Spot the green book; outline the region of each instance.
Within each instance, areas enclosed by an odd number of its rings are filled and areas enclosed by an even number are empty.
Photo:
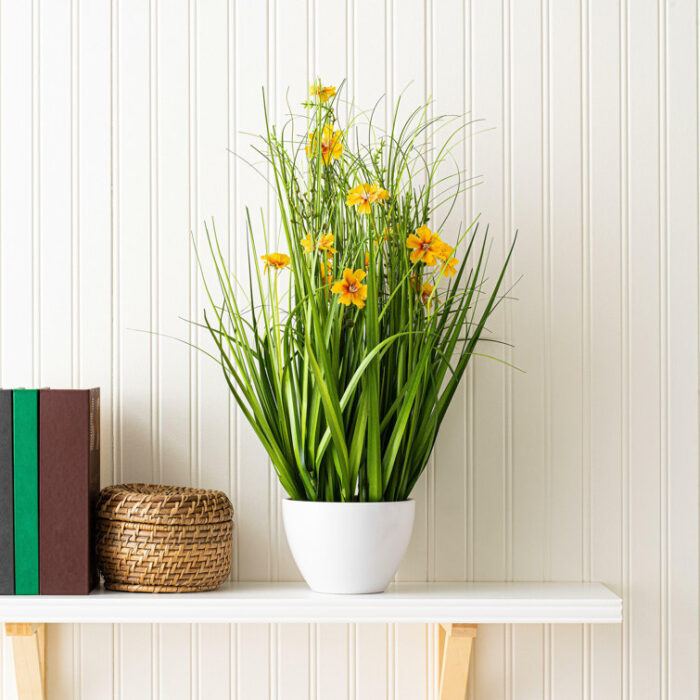
[[[15,594],[39,594],[38,465],[38,390],[21,389],[13,391],[13,435],[14,457],[14,529],[15,551]]]

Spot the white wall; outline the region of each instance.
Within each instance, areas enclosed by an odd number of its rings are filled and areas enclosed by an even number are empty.
[[[3,385],[94,386],[103,389],[102,481],[149,480],[223,488],[236,507],[235,575],[241,579],[296,578],[281,526],[278,489],[259,446],[235,410],[215,367],[178,344],[129,329],[146,329],[182,336],[188,332],[178,316],[196,316],[203,303],[187,233],[213,215],[227,237],[232,268],[244,269],[243,205],[275,212],[262,182],[226,150],[246,151],[249,139],[240,132],[261,130],[260,86],[265,84],[274,114],[283,114],[286,86],[295,105],[317,73],[332,84],[347,76],[354,97],[367,106],[385,91],[392,102],[409,80],[408,100],[436,96],[436,111],[470,111],[492,129],[468,142],[459,157],[486,182],[467,196],[455,222],[481,210],[496,239],[495,258],[520,229],[514,272],[518,298],[492,326],[516,345],[508,355],[527,375],[479,358],[453,408],[426,477],[417,489],[418,515],[414,541],[399,576],[404,579],[601,580],[625,597],[625,624],[614,626],[482,626],[477,640],[470,694],[471,698],[615,698],[687,700],[698,697],[698,118],[697,4],[691,0],[478,0],[310,0],[0,0],[0,379]],[[421,625],[63,626],[49,629],[49,698],[196,698],[364,700],[434,698],[435,629]],[[11,699],[13,676],[6,654],[0,684]]]

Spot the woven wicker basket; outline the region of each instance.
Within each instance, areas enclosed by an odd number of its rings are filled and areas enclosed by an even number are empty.
[[[225,494],[219,491],[146,484],[122,484],[102,489],[96,511],[96,548],[98,565],[108,589],[137,592],[194,592],[216,589],[230,574],[233,521],[233,508]]]

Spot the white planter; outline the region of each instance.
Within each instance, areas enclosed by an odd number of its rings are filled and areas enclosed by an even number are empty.
[[[342,594],[376,593],[384,591],[394,576],[406,551],[412,533],[415,511],[415,501],[350,503],[297,501],[285,499],[283,503],[283,518],[290,549],[301,573],[310,587],[316,592]]]

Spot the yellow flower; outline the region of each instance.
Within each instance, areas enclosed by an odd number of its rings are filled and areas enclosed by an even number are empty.
[[[358,213],[363,214],[369,214],[371,210],[371,205],[378,201],[389,199],[389,194],[385,189],[381,189],[378,184],[371,184],[365,183],[352,188],[349,192],[346,201],[347,206],[357,206]]]
[[[329,256],[337,253],[337,249],[333,248],[334,236],[331,232],[322,235],[318,244],[318,249],[326,252]]]
[[[439,239],[436,245],[436,257],[443,261],[447,261],[454,252],[454,248],[446,243]]]
[[[272,253],[267,255],[261,256],[261,260],[265,261],[264,272],[267,272],[269,266],[278,270],[280,270],[289,266],[291,262],[290,257],[284,254],[278,253]]]
[[[447,250],[451,248],[441,241],[438,234],[432,232],[428,227],[424,225],[418,228],[415,233],[408,236],[406,243],[407,248],[413,249],[410,255],[410,262],[415,263],[420,261],[429,266],[435,265],[438,259],[443,259],[450,256]]]
[[[312,85],[310,91],[310,96],[319,96],[322,103],[327,102],[331,97],[335,96],[336,92],[336,87],[332,86],[326,86]]]
[[[411,286],[419,295],[423,304],[429,307],[430,303],[429,301],[432,291],[433,293],[434,286],[428,282],[420,283],[421,282],[415,278],[417,277],[411,277],[410,282]]]
[[[429,306],[430,302],[430,297],[433,291],[434,286],[427,282],[424,282],[420,290],[421,300],[424,305]]]
[[[342,131],[338,130],[334,130],[332,126],[328,124],[324,126],[320,144],[322,160],[327,165],[331,160],[340,158],[343,150],[342,141]],[[315,157],[318,151],[317,132],[315,131],[309,134],[309,143],[306,147],[306,153],[309,158]]]
[[[444,277],[450,278],[456,275],[457,271],[456,267],[459,262],[456,258],[452,257],[446,260],[442,266],[441,272]]]
[[[314,242],[311,234],[307,234],[301,241],[301,243],[305,253],[309,253],[313,252],[314,246]]]
[[[364,264],[365,264],[365,268],[369,268],[370,257],[369,253],[365,253]]]
[[[346,268],[343,273],[343,279],[335,283],[331,289],[332,293],[339,295],[338,303],[348,306],[352,303],[362,309],[365,305],[364,301],[367,297],[367,286],[360,283],[366,275],[366,271],[359,269],[353,272],[351,268]]]
[[[334,247],[333,249],[334,236],[331,232],[321,235],[320,239],[317,246],[311,234],[307,234],[301,241],[301,243],[305,253],[312,253],[315,248],[325,251],[330,256],[338,252]]]

